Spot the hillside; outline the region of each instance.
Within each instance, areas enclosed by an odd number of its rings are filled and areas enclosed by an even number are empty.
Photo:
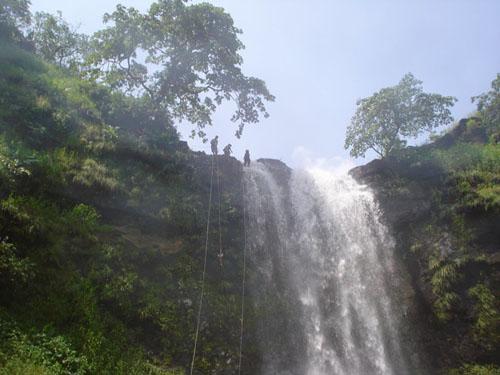
[[[498,366],[500,330],[499,298],[500,266],[499,262],[500,226],[500,148],[497,142],[499,133],[498,118],[492,123],[488,116],[495,107],[489,106],[475,117],[462,120],[450,131],[429,144],[404,150],[397,156],[383,160],[375,160],[350,172],[357,179],[373,188],[379,200],[385,219],[397,241],[397,250],[412,285],[412,290],[408,290],[409,315],[420,324],[415,335],[420,335],[429,356],[437,369],[451,369],[462,363],[470,364],[452,374],[496,374],[499,367],[489,368],[489,363]]]
[[[199,292],[210,177],[210,156],[190,151],[172,127],[163,128],[164,119],[153,116],[140,100],[113,93],[103,86],[92,84],[42,61],[28,52],[4,42],[0,47],[0,224],[1,230],[0,259],[1,373],[138,373],[174,373],[168,368],[188,365],[191,356],[197,300]],[[204,327],[200,345],[203,349],[199,368],[233,367],[238,346],[242,233],[240,183],[241,164],[234,159],[220,157],[221,211],[225,257],[224,269],[219,268],[216,254],[209,255],[205,320],[211,324]],[[214,226],[210,245],[216,247],[217,238]]]

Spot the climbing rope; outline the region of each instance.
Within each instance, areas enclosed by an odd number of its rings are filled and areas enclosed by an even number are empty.
[[[241,305],[240,330],[240,341],[239,352],[238,375],[241,374],[242,354],[243,341],[244,321],[244,310],[245,294],[246,272],[246,259],[247,241],[246,218],[245,198],[246,196],[245,191],[244,176],[242,176],[243,208],[243,221],[244,237],[243,260],[242,290]]]
[[[221,183],[219,163],[218,159],[216,157],[216,167],[218,192],[218,215],[219,237],[219,250],[218,254],[219,264],[222,269],[223,264],[223,260],[224,254],[222,247],[222,238],[221,217]]]
[[[210,188],[208,209],[206,231],[206,237],[204,253],[204,263],[203,268],[201,285],[201,289],[198,312],[197,317],[197,321],[193,351],[193,354],[190,369],[190,375],[194,374],[193,373],[197,347],[199,333],[201,318],[202,307],[204,294],[205,280],[207,261],[208,250],[209,234],[210,223],[211,209],[212,198],[213,184],[214,164],[215,154],[212,158],[211,169]]]
[[[220,163],[218,158],[216,158],[216,172],[217,176],[218,198],[218,209],[219,243],[219,250],[217,256],[220,270],[220,282],[221,292],[223,296],[227,296],[228,292],[225,282],[224,267],[224,255],[222,240],[222,236],[221,213],[222,210],[221,199],[222,190],[221,185],[221,174]],[[227,300],[225,304],[228,317],[231,313],[230,310],[230,304]]]
[[[198,311],[192,359],[190,369],[190,375],[193,375],[195,361],[201,321],[201,316],[205,287],[205,281],[207,264],[209,236],[211,212],[213,189],[214,168],[217,174],[218,198],[219,207],[218,214],[219,238],[219,251],[218,256],[221,267],[222,267],[223,252],[222,247],[221,208],[221,189],[219,164],[215,154],[212,156],[211,169],[210,188],[206,231],[206,236],[204,254],[204,260],[201,284],[201,288]],[[243,219],[244,237],[243,260],[242,290],[241,305],[240,328],[239,358],[238,367],[238,374],[241,374],[242,356],[244,325],[245,296],[246,280],[246,261],[247,241],[245,192],[245,187],[244,180],[242,177],[243,207]]]

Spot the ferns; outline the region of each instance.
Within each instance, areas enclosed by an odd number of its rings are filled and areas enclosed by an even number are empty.
[[[458,196],[459,194],[461,203],[464,207],[475,208],[484,208],[484,210],[496,209],[500,209],[500,172],[480,170],[473,170],[458,174],[454,179],[455,189]],[[500,160],[498,162],[500,166]]]
[[[440,295],[434,303],[434,307],[437,317],[440,321],[445,322],[451,319],[452,317],[451,311],[456,304],[459,300],[458,294],[451,292],[445,292],[444,294]]]
[[[464,294],[463,290],[465,285],[470,285],[471,281],[478,278],[483,279],[481,271],[478,275],[471,275],[471,270],[476,269],[484,269],[487,265],[487,258],[483,255],[478,255],[474,256],[468,255],[463,255],[450,259],[438,260],[432,255],[429,261],[429,270],[431,274],[430,281],[433,293],[436,298],[434,305],[436,316],[444,323],[455,316],[451,313],[460,305],[465,305],[467,297],[477,297],[478,289],[469,289],[468,293]]]
[[[475,321],[473,329],[474,339],[490,349],[497,347],[500,342],[500,313],[498,307],[498,303],[493,293],[485,284],[479,283],[468,291],[469,295],[476,300],[473,311],[474,311]]]
[[[434,268],[434,273],[432,277],[431,282],[433,289],[433,293],[437,294],[451,287],[456,280],[457,280],[459,276],[457,271],[459,267],[458,262],[454,261],[452,263],[447,263],[439,262]],[[431,267],[431,271],[433,270]]]
[[[461,258],[450,261],[437,261],[431,257],[430,266],[430,270],[432,273],[431,282],[432,290],[436,298],[434,305],[436,315],[440,321],[448,321],[451,317],[451,312],[453,308],[459,300],[459,297],[453,290],[454,285],[464,276],[460,273],[460,269],[465,262],[465,259]]]

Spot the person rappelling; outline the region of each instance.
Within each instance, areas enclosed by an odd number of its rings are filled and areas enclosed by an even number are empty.
[[[216,137],[212,139],[210,143],[211,143],[211,152],[212,150],[213,155],[218,155],[218,136],[214,136]]]
[[[224,147],[223,152],[225,157],[230,157],[230,156],[232,152],[232,145],[230,144],[228,144]]]
[[[222,269],[223,266],[223,262],[224,254],[221,250],[217,255],[219,263],[219,265]]]
[[[248,148],[245,152],[244,157],[244,166],[246,167],[250,166],[250,156]]]

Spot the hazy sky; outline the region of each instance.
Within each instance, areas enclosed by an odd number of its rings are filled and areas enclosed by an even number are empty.
[[[222,109],[215,117],[214,127],[207,132],[211,136],[218,134],[222,145],[232,142],[236,157],[242,157],[245,147],[250,149],[252,158],[269,157],[280,159],[293,166],[303,164],[305,159],[321,159],[328,164],[334,164],[349,157],[343,146],[345,130],[355,109],[356,100],[370,95],[381,88],[396,84],[405,73],[411,72],[424,83],[424,90],[457,97],[459,101],[452,111],[457,120],[475,109],[469,97],[486,91],[500,69],[500,0],[282,0],[212,0],[212,4],[224,7],[232,16],[237,27],[243,28],[242,41],[247,46],[243,52],[245,73],[264,79],[272,93],[277,97],[276,102],[268,106],[271,117],[258,124],[247,127],[241,140],[234,138],[235,126],[229,122],[230,112]],[[146,10],[152,0],[32,0],[32,9],[53,12],[60,9],[68,22],[80,26],[79,31],[90,33],[101,27],[102,14],[112,11],[118,3]],[[194,149],[208,150],[208,146],[196,141],[188,141]],[[189,129],[181,129],[181,133],[188,135]]]

